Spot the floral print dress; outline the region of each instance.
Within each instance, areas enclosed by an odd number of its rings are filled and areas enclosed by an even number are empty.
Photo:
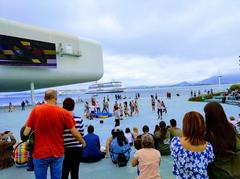
[[[214,158],[214,156],[213,149],[211,144],[207,142],[207,145],[205,150],[201,152],[193,152],[186,149],[181,145],[179,137],[175,137],[172,139],[171,146],[171,154],[173,158],[173,173],[177,178],[190,179],[204,179],[208,178],[207,171],[207,169],[208,163],[213,162]]]

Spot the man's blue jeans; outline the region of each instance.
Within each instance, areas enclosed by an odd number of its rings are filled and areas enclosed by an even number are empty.
[[[34,157],[33,161],[34,165],[34,171],[36,179],[47,179],[47,171],[49,165],[50,167],[51,179],[61,179],[62,175],[62,169],[63,157],[56,158],[50,157],[52,158],[36,159]]]

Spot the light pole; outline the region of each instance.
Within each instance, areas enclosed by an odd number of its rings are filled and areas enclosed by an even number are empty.
[[[219,75],[218,78],[219,91],[220,93],[221,85],[221,77],[223,76]]]

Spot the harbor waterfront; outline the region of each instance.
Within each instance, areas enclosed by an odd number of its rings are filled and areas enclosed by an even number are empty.
[[[191,111],[197,111],[204,115],[203,109],[207,102],[189,102],[190,92],[192,90],[204,92],[213,89],[213,91],[224,91],[231,85],[221,85],[220,89],[218,85],[207,85],[205,86],[194,86],[172,87],[135,88],[127,89],[123,93],[119,93],[122,97],[126,97],[126,99],[119,100],[118,103],[135,99],[135,94],[140,92],[140,98],[138,99],[139,111],[140,109],[139,115],[133,115],[133,117],[125,117],[121,121],[120,128],[124,130],[127,126],[131,129],[136,126],[141,134],[143,125],[147,124],[150,128],[150,132],[153,133],[155,125],[161,121],[157,117],[157,111],[153,112],[151,109],[151,100],[150,95],[156,95],[162,100],[163,100],[167,108],[167,113],[163,115],[163,119],[169,126],[169,122],[172,118],[176,119],[178,127],[182,128],[182,120],[185,113]],[[129,160],[127,167],[120,168],[112,163],[111,159],[107,158],[100,161],[100,162],[88,164],[84,163],[80,163],[80,178],[87,179],[103,179],[107,178],[116,179],[135,178],[137,174],[136,168],[133,168]],[[1,96],[0,101],[2,107],[0,110],[0,128],[1,132],[11,130],[18,141],[20,140],[19,132],[21,127],[23,126],[31,111],[31,106],[22,111],[20,107],[14,107],[13,112],[7,112],[6,104],[11,102],[15,105],[20,105],[22,100],[28,99],[28,95],[13,95],[7,97]],[[95,128],[95,134],[99,135],[101,142],[101,146],[105,146],[107,137],[111,136],[111,131],[114,127],[114,117],[103,119],[103,124],[100,124],[100,119],[89,120],[83,117],[84,110],[84,103],[80,101],[91,100],[92,94],[76,93],[69,93],[71,92],[61,94],[58,101],[60,106],[64,98],[71,97],[77,101],[75,108],[75,115],[80,116],[84,118],[84,133],[87,134],[87,125],[92,124]],[[26,172],[26,168],[18,168],[14,166],[0,171],[0,179],[6,179],[13,178],[17,179],[26,178],[34,178],[34,172]],[[171,156],[162,156],[160,168],[160,174],[163,179],[168,178],[175,178],[172,173],[172,160]],[[222,104],[228,118],[231,116],[237,117],[240,112],[239,107],[234,105]],[[110,101],[110,109],[111,113],[115,102],[115,94],[99,94],[95,96],[99,103],[102,110],[102,105],[103,97],[109,97]],[[41,93],[36,95],[36,99],[41,102],[44,99]],[[166,95],[167,91],[171,93],[171,99],[167,99]],[[132,150],[132,156],[135,150]]]

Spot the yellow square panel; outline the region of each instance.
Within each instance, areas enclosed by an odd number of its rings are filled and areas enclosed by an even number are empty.
[[[32,62],[35,63],[41,63],[39,59],[32,59]]]
[[[25,41],[21,41],[21,44],[25,46],[30,46],[30,42]]]
[[[3,50],[3,54],[6,55],[14,55],[14,52],[11,50]]]
[[[44,54],[49,55],[55,55],[56,54],[55,50],[43,50]]]

